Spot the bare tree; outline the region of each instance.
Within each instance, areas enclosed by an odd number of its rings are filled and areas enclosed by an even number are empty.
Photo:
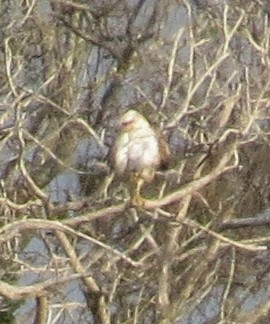
[[[269,206],[269,131],[270,127],[269,100],[270,71],[269,50],[269,6],[267,1],[196,1],[100,0],[92,1],[4,1],[1,5],[0,125],[1,191],[0,245],[1,249],[0,307],[3,320],[34,323],[185,323],[265,323],[270,307],[267,296],[269,264],[267,252],[269,215],[261,212]],[[125,182],[111,178],[112,171],[105,161],[115,134],[114,121],[130,107],[137,109],[162,131],[169,144],[172,157],[169,170],[157,173],[154,182],[143,188],[144,204],[138,207],[131,205]],[[254,299],[252,306],[246,301]]]

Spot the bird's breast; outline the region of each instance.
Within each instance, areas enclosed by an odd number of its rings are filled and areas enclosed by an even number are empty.
[[[116,149],[115,156],[115,167],[116,171],[119,175],[123,175],[130,172],[139,172],[147,168],[157,168],[160,163],[159,144],[157,138],[153,132],[134,131],[132,132],[125,132],[119,136]]]

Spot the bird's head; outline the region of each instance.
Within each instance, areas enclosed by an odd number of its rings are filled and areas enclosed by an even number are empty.
[[[120,119],[118,123],[118,127],[121,131],[123,130],[127,131],[125,130],[140,128],[145,127],[147,124],[147,127],[149,127],[149,123],[148,122],[140,113],[135,110],[128,110]]]

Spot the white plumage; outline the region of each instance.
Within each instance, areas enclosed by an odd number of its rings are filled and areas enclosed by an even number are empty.
[[[155,170],[162,166],[167,166],[168,162],[169,152],[168,147],[164,140],[159,136],[144,117],[138,112],[134,110],[129,110],[119,119],[119,130],[110,154],[110,161],[117,175],[123,178],[129,178],[132,189],[132,193],[138,198],[140,189],[144,181],[149,182],[154,178]],[[134,190],[134,184],[136,184]]]

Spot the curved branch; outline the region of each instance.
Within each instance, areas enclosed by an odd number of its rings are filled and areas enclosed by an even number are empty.
[[[26,298],[35,297],[41,296],[45,294],[45,290],[46,290],[50,288],[55,288],[55,286],[61,283],[70,282],[70,280],[74,280],[79,278],[82,276],[79,274],[72,274],[74,275],[70,275],[65,278],[50,279],[45,281],[28,286],[14,286],[0,280],[0,295],[12,300],[22,300]]]

